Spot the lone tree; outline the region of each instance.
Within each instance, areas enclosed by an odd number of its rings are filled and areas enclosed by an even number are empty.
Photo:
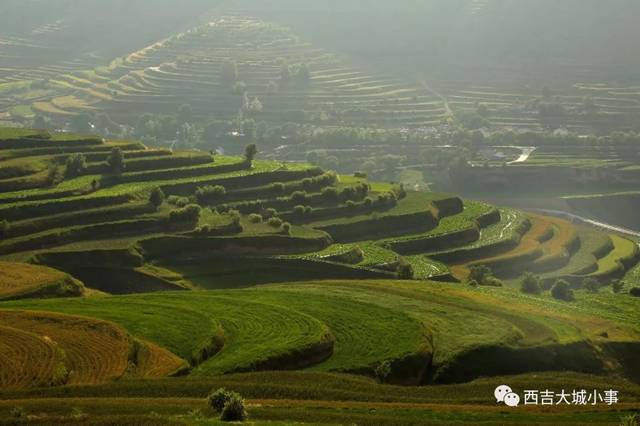
[[[292,75],[290,66],[288,64],[284,63],[281,67],[280,76],[280,82],[282,86],[286,85],[291,81]]]
[[[398,258],[397,274],[400,279],[408,280],[412,280],[414,277],[414,271],[413,266],[403,257]]]
[[[589,292],[593,293],[597,293],[599,291],[600,287],[600,282],[597,280],[593,278],[587,278],[583,283],[583,287]]]
[[[230,62],[225,62],[222,66],[220,74],[221,83],[227,86],[231,86],[237,81],[238,77],[238,71],[237,64],[234,62],[228,61]]]
[[[572,289],[571,288],[569,283],[565,280],[558,280],[553,287],[551,291],[551,295],[556,299],[570,302],[576,300]]]
[[[111,152],[107,160],[107,163],[111,172],[114,174],[120,174],[124,171],[125,167],[124,155],[120,147],[114,147]]]
[[[160,187],[155,187],[157,188],[154,188],[150,195],[150,196],[149,200],[152,205],[156,207],[156,209],[158,208],[164,203],[165,199],[165,195],[164,193]]]
[[[300,85],[305,86],[309,84],[311,79],[311,74],[309,69],[307,65],[303,64],[297,69],[295,77],[296,82]]]
[[[257,147],[255,144],[250,144],[246,146],[245,151],[245,161],[250,165],[252,164],[258,152]]]
[[[541,293],[542,289],[540,283],[539,277],[538,277],[532,273],[526,273],[523,278],[521,288],[521,292],[529,294],[534,294],[536,295]]]
[[[86,169],[86,157],[81,154],[74,154],[66,158],[65,177],[70,178],[76,177],[81,175]]]

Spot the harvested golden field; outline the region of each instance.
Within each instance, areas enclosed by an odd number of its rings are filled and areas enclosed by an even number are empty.
[[[82,294],[84,290],[82,284],[75,280],[65,273],[48,267],[22,263],[4,262],[0,262],[0,300],[6,300],[33,297],[50,297],[77,296]]]
[[[60,372],[60,367],[64,368],[61,354],[54,343],[31,333],[8,327],[0,326],[0,388],[11,388],[32,387],[56,384],[56,374]]]
[[[153,344],[135,341],[125,330],[109,322],[80,317],[41,312],[11,311],[0,311],[0,321],[3,325],[0,329],[0,359],[2,363],[0,370],[0,387],[25,387],[55,384],[76,384],[91,385],[105,383],[128,375],[145,378],[168,376],[185,367],[185,362],[170,352]]]

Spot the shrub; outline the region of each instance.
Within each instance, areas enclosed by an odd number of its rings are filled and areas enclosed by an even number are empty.
[[[474,265],[469,268],[470,272],[469,276],[469,280],[474,280],[481,284],[484,282],[485,278],[492,275],[492,272],[490,268],[484,265]]]
[[[390,361],[386,360],[382,362],[374,369],[374,373],[378,382],[382,384],[383,383],[385,383],[391,373],[391,365]]]
[[[170,222],[175,223],[194,223],[198,221],[201,212],[201,208],[199,205],[191,204],[183,208],[178,209],[171,211],[169,216]]]
[[[614,280],[612,283],[612,289],[614,293],[620,293],[625,286],[625,282],[620,280]]]
[[[249,222],[254,223],[262,223],[263,218],[262,217],[261,215],[257,214],[250,214],[248,217]]]
[[[370,197],[366,197],[364,200],[364,206],[368,208],[371,208],[373,205],[373,199]]]
[[[367,174],[367,173],[359,171],[357,171],[354,173],[354,177],[359,178],[361,178],[366,179],[368,175]]]
[[[405,258],[401,257],[398,260],[397,270],[398,278],[403,279],[410,280],[414,278],[414,273],[413,266]]]
[[[621,421],[620,426],[639,426],[640,424],[640,416],[636,413],[627,416],[621,419]]]
[[[491,275],[486,277],[485,277],[484,281],[481,284],[485,286],[500,287],[504,286],[504,285],[503,281]]]
[[[241,219],[241,215],[239,211],[235,210],[230,210],[226,213],[231,217],[232,221],[232,222],[235,226],[239,226],[240,224]]]
[[[189,204],[190,204],[189,198],[187,197],[182,197],[174,195],[171,195],[167,198],[167,202],[171,205],[173,205],[179,207],[184,207]]]
[[[229,398],[226,402],[222,410],[220,419],[225,422],[236,421],[243,421],[247,419],[248,415],[245,408],[245,404],[244,400],[240,395],[236,393],[232,393]]]
[[[250,144],[245,147],[245,160],[248,164],[252,164],[252,163],[256,156],[258,152],[257,147],[255,144]]]
[[[640,297],[640,287],[634,287],[630,289],[629,294],[634,297]]]
[[[340,194],[340,198],[345,201],[349,200],[353,200],[357,198],[357,191],[355,187],[345,187]]]
[[[468,279],[467,281],[467,285],[474,288],[478,287],[479,285],[477,281],[473,279]]]
[[[563,280],[558,280],[554,285],[551,291],[551,294],[555,299],[565,301],[574,301],[575,297],[570,285],[567,281]]]
[[[66,165],[65,174],[65,178],[71,178],[79,176],[83,174],[87,167],[86,162],[86,157],[82,154],[74,154],[66,158],[65,167]]]
[[[152,190],[152,191],[149,198],[150,203],[157,208],[158,208],[163,204],[165,199],[165,195],[161,188],[157,187]]]
[[[295,191],[291,196],[291,201],[295,203],[300,204],[306,201],[307,196],[306,192],[300,191]]]
[[[198,203],[203,204],[217,200],[218,200],[226,195],[226,190],[224,186],[218,185],[214,186],[209,185],[197,188],[195,195]]]
[[[286,222],[282,224],[282,233],[286,235],[289,235],[291,230],[291,224],[287,222]]]
[[[273,218],[278,216],[278,213],[276,209],[272,208],[267,208],[264,213],[263,216],[264,220],[265,219]]]
[[[297,205],[293,208],[293,212],[295,216],[300,217],[304,216],[306,210],[304,205]]]
[[[355,209],[357,205],[354,201],[350,200],[347,200],[346,203],[345,202],[347,208],[351,209]]]
[[[61,170],[60,166],[56,164],[53,164],[48,167],[47,173],[46,182],[48,186],[54,186],[61,182],[64,178],[64,175]]]
[[[27,417],[27,413],[25,409],[22,407],[14,407],[11,411],[11,416],[15,419],[24,419]]]
[[[217,413],[221,413],[225,405],[231,398],[235,393],[224,388],[219,388],[209,394],[207,401],[209,407]]]
[[[111,173],[116,174],[120,174],[124,171],[125,167],[124,155],[120,147],[114,147],[111,152],[107,160],[107,164]]]
[[[217,206],[216,207],[216,212],[220,213],[218,214],[223,214],[229,211],[230,209],[229,205],[227,204],[221,204]]]
[[[531,273],[526,273],[523,278],[521,285],[521,290],[523,293],[536,295],[541,293],[542,289],[540,283],[539,277]]]
[[[323,188],[321,193],[324,199],[328,201],[334,201],[338,200],[339,196],[339,193],[336,187],[326,187],[324,188]]]
[[[583,281],[583,288],[592,293],[596,293],[600,290],[600,285],[599,281],[593,278],[588,278]]]
[[[267,222],[268,225],[274,228],[279,228],[282,226],[283,222],[280,218],[275,217],[271,217]]]

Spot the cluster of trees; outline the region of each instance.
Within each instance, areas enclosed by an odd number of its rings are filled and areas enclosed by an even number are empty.
[[[527,271],[524,275],[521,281],[521,291],[526,294],[538,295],[550,290],[551,295],[556,299],[569,302],[575,300],[575,294],[574,290],[583,289],[590,293],[598,293],[605,285],[598,280],[592,277],[587,277],[581,281],[570,283],[566,279],[550,280],[541,280],[541,277]],[[613,280],[610,284],[611,288],[614,293],[620,293],[627,284],[620,280]],[[633,288],[629,292],[633,297]],[[639,289],[637,295],[640,295]]]

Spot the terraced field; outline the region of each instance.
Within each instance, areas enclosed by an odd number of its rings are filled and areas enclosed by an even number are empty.
[[[408,126],[415,127],[438,124],[448,116],[441,99],[417,83],[408,83],[390,76],[371,74],[299,39],[288,30],[244,15],[218,15],[209,23],[169,37],[114,61],[107,67],[87,68],[81,71],[71,70],[47,77],[46,92],[32,100],[28,91],[23,94],[25,104],[34,112],[60,120],[67,120],[78,113],[99,111],[106,112],[118,123],[133,124],[142,113],[175,114],[184,103],[192,105],[197,120],[234,119],[240,110],[263,121],[309,123],[328,125],[345,124],[353,126],[401,127]],[[222,82],[222,67],[231,61],[237,66],[237,75]],[[250,111],[242,104],[245,91],[251,100],[258,99],[261,107]],[[309,68],[310,78],[299,82],[295,70],[303,65]],[[281,79],[282,64],[289,64],[293,74],[290,81]],[[244,85],[242,90],[233,88],[239,81]]]
[[[17,292],[13,277],[22,277],[20,299],[0,302],[0,358],[8,360],[0,374],[0,396],[10,393],[21,405],[32,407],[31,397],[44,398],[95,396],[97,400],[77,403],[94,413],[94,403],[115,394],[155,410],[158,397],[175,399],[160,414],[173,417],[186,407],[199,407],[211,384],[224,382],[257,401],[249,409],[255,420],[279,419],[308,421],[317,401],[291,403],[289,399],[318,400],[313,390],[303,393],[290,383],[307,377],[334,386],[326,395],[337,404],[373,403],[382,413],[379,424],[390,424],[396,412],[375,403],[425,403],[424,397],[380,397],[381,389],[402,393],[395,385],[425,386],[435,392],[452,383],[469,383],[486,376],[533,375],[560,370],[597,383],[599,374],[639,380],[633,366],[640,335],[637,298],[630,296],[634,281],[617,294],[610,285],[618,278],[634,276],[640,254],[635,241],[561,220],[438,193],[409,191],[393,183],[370,183],[363,177],[341,176],[310,165],[149,148],[138,142],[114,142],[92,137],[8,130],[0,131],[0,216],[3,224],[0,251],[7,273],[7,292]],[[41,290],[52,280],[81,280],[87,290],[75,298],[39,299],[72,294]],[[549,290],[559,278],[569,281],[576,297],[572,302],[556,300]],[[522,293],[520,287],[524,272],[538,273],[542,284],[539,294]],[[492,278],[473,287],[468,280],[478,266],[489,266]],[[120,410],[110,408],[96,417],[129,415],[126,400]],[[41,400],[42,412],[53,418],[68,416]],[[485,411],[492,394],[468,396]],[[329,424],[362,417],[338,413]],[[268,381],[250,391],[238,376],[249,383]],[[295,407],[288,418],[280,412],[289,403]],[[582,287],[594,277],[601,287]],[[116,155],[123,160],[114,168]],[[432,407],[442,415],[443,406]]]
[[[492,127],[531,131],[542,131],[549,128],[554,129],[563,128],[578,134],[591,134],[595,130],[627,130],[633,128],[633,118],[640,110],[637,86],[615,86],[597,81],[599,76],[586,70],[564,70],[548,90],[551,95],[543,96],[543,84],[534,76],[514,78],[509,72],[505,72],[504,79],[484,79],[471,80],[466,76],[457,78],[453,72],[447,79],[433,80],[429,83],[444,96],[456,114],[475,113],[480,105],[484,106],[483,114]],[[561,111],[546,115],[542,112],[545,104],[560,105]],[[581,81],[570,81],[571,78],[581,74]],[[584,81],[596,81],[595,83],[584,83]]]
[[[0,300],[5,300],[36,297],[61,297],[65,296],[69,297],[83,295],[84,289],[82,284],[68,275],[54,269],[41,266],[31,265],[20,263],[4,262],[0,262]]]

